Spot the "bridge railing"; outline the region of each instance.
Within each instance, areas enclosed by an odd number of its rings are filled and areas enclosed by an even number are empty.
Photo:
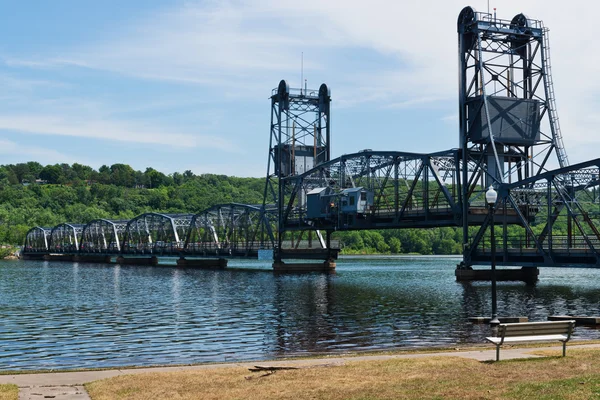
[[[553,235],[551,244],[546,241],[542,242],[543,248],[549,250],[557,250],[596,251],[600,251],[600,239],[595,237],[559,235]],[[515,236],[507,236],[506,241],[507,247],[504,246],[504,239],[501,235],[497,235],[495,239],[496,251],[501,252],[505,250],[511,251],[538,250],[535,241],[530,237],[521,235]],[[479,251],[486,253],[491,251],[491,241],[489,237],[480,241]],[[472,239],[468,245],[473,245]]]

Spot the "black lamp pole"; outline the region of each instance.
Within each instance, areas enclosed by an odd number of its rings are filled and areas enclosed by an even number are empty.
[[[495,205],[497,198],[497,194],[491,185],[486,194],[486,200],[488,201],[490,220],[491,253],[491,268],[492,290],[492,318],[490,321],[490,326],[496,326],[500,324],[497,313],[497,293],[496,282],[497,284],[496,275],[496,248],[494,227]]]

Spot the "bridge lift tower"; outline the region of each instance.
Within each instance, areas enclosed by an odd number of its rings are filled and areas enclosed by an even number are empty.
[[[483,202],[485,190],[489,187],[519,181],[541,174],[552,168],[569,166],[563,143],[556,108],[551,71],[547,29],[541,21],[529,19],[524,14],[519,14],[509,21],[496,18],[495,14],[476,12],[472,7],[465,7],[458,16],[459,78],[459,147],[461,152],[463,243],[467,244],[469,239],[468,213],[470,205]]]
[[[302,238],[303,230],[299,230],[296,239],[293,235],[294,231],[285,226],[284,221],[292,215],[283,215],[303,208],[307,201],[302,191],[298,197],[291,193],[298,188],[294,185],[294,177],[330,160],[331,155],[330,118],[331,93],[326,84],[322,84],[317,91],[305,88],[291,89],[286,81],[282,80],[271,95],[271,118],[269,154],[266,183],[264,193],[264,209],[275,204],[278,225],[274,258],[275,265],[282,264],[283,258],[312,258],[328,260],[337,257],[337,253],[333,254],[331,248],[331,232],[327,231],[325,240],[317,230],[315,243],[319,243],[319,248],[312,248],[312,231],[308,231],[308,238]],[[297,203],[290,207],[289,201]],[[301,241],[308,243],[300,246]]]

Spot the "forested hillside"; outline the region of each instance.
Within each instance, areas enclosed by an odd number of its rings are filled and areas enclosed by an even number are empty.
[[[240,178],[208,174],[196,175],[189,171],[167,175],[148,167],[144,172],[137,171],[125,164],[103,166],[97,170],[81,164],[60,164],[43,166],[35,161],[21,164],[0,166],[0,243],[21,244],[28,229],[34,226],[52,227],[62,222],[85,223],[97,218],[128,219],[145,212],[186,213],[196,213],[216,204],[234,202],[249,204],[262,204],[264,178]],[[335,235],[342,241],[345,253],[366,254],[385,253],[458,254],[461,249],[461,230],[454,228],[437,228],[428,230],[420,229],[340,232]]]

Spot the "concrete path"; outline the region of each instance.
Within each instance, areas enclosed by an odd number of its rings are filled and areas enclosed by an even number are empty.
[[[47,386],[41,387],[34,386],[30,387],[19,387],[19,400],[29,400],[36,399],[41,400],[46,399],[69,400],[91,400],[83,386]]]
[[[256,365],[271,366],[323,366],[342,365],[348,362],[359,361],[437,357],[460,357],[482,361],[495,360],[495,348],[483,348],[479,350],[434,352],[424,353],[401,353],[390,355],[372,355],[341,357],[331,357],[316,359],[301,359],[246,362],[242,363],[210,364],[191,366],[144,368],[132,369],[76,372],[5,375],[0,375],[0,384],[14,384],[19,386],[19,400],[23,400],[53,398],[59,400],[86,400],[90,399],[82,385],[89,382],[121,375],[166,372],[171,372],[236,367],[250,368]],[[502,348],[500,354],[501,360],[540,357],[530,353],[534,351],[547,350],[562,352],[562,345],[554,346],[530,348]],[[600,344],[581,344],[567,346],[567,357],[570,349],[600,349]]]

